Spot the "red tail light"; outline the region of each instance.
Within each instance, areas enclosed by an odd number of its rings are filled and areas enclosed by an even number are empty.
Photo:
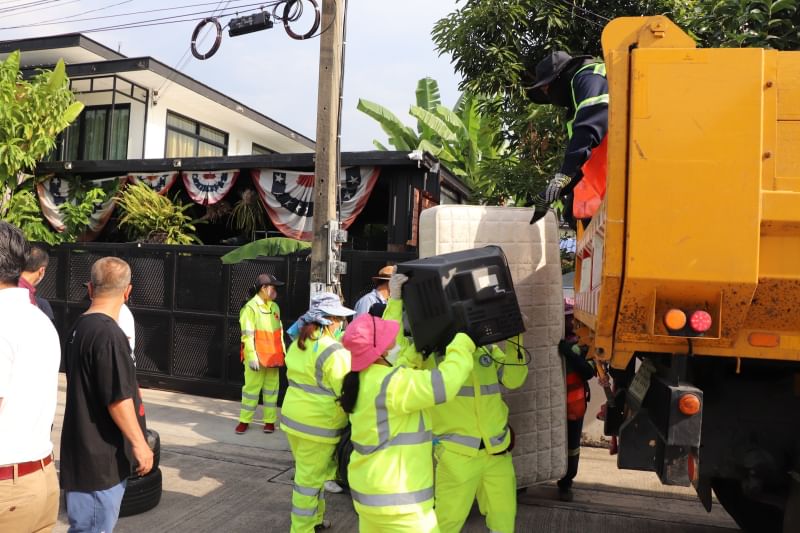
[[[711,328],[712,324],[712,320],[711,316],[708,312],[700,310],[696,310],[691,316],[689,322],[692,329],[694,331],[697,333],[703,333],[707,331]]]

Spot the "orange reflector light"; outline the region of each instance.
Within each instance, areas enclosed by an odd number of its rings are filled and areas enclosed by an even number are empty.
[[[673,308],[673,309],[668,310],[664,317],[664,322],[667,329],[672,330],[679,330],[685,327],[687,320],[686,314],[682,310]]]
[[[687,416],[691,416],[696,414],[700,412],[701,406],[701,402],[697,395],[690,393],[685,393],[680,397],[679,402],[679,408],[680,412]]]
[[[711,328],[712,323],[712,319],[709,313],[701,310],[696,310],[692,315],[689,321],[692,329],[693,330],[698,333],[703,333],[707,331]]]
[[[748,337],[748,341],[751,346],[758,347],[765,347],[772,348],[780,346],[780,335],[760,332],[753,332]]]

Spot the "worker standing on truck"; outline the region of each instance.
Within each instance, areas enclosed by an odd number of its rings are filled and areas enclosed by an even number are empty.
[[[586,55],[574,57],[562,51],[553,51],[535,66],[535,82],[525,90],[528,97],[533,103],[558,105],[567,109],[567,130],[568,142],[563,162],[559,170],[549,182],[546,189],[535,196],[533,202],[535,208],[531,224],[544,217],[552,203],[566,196],[565,213],[568,222],[574,228],[577,218],[588,222],[597,210],[605,194],[606,184],[606,135],[608,128],[608,86],[604,63]]]
[[[528,372],[527,363],[522,352],[521,335],[507,341],[505,353],[496,346],[480,347],[472,351],[473,369],[453,400],[431,409],[436,463],[435,508],[439,527],[442,533],[457,533],[461,530],[476,497],[489,530],[501,533],[512,533],[515,528],[516,502],[516,478],[511,453],[514,443],[513,432],[508,423],[508,407],[501,395],[501,384],[510,390],[524,385]],[[408,278],[402,274],[394,274],[389,282],[390,296],[384,318],[402,322],[403,310],[401,288]],[[428,369],[436,369],[446,358],[436,354],[424,360],[420,357],[416,364]],[[403,349],[401,356],[405,356],[410,363],[415,364],[408,352],[416,349],[412,346]],[[397,338],[400,345],[409,342],[401,335]]]
[[[566,475],[557,482],[559,497],[562,501],[573,501],[573,494],[571,488],[578,471],[583,421],[590,398],[588,382],[595,374],[594,361],[586,361],[586,348],[579,345],[578,340],[573,328],[573,305],[565,302],[565,337],[558,343],[559,354],[565,359],[567,388],[568,467]]]
[[[285,284],[269,273],[263,273],[258,276],[254,285],[248,289],[249,299],[240,311],[241,344],[240,357],[244,365],[244,380],[239,421],[235,429],[235,434],[242,434],[246,432],[258,406],[259,398],[263,398],[263,433],[273,433],[277,416],[277,404],[279,385],[279,367],[284,366],[284,352],[283,329],[278,305],[274,301],[277,296],[276,287]]]

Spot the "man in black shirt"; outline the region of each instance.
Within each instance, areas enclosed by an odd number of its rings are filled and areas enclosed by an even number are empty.
[[[61,485],[64,490],[71,533],[102,531],[110,533],[117,521],[127,479],[131,475],[133,462],[139,475],[146,475],[152,467],[153,455],[144,436],[144,413],[127,338],[117,324],[118,312],[130,293],[130,268],[124,260],[107,256],[92,265],[89,293],[92,300],[90,308],[78,320],[68,336],[65,348],[67,384],[67,395],[61,444]],[[132,458],[126,457],[125,442],[130,444]]]

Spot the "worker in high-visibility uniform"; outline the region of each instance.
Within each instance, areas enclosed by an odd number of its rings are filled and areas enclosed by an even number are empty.
[[[400,323],[366,314],[358,317],[347,327],[342,342],[352,356],[352,372],[345,377],[340,404],[350,414],[352,451],[348,471],[350,490],[359,519],[359,531],[366,533],[408,532],[419,533],[438,532],[436,514],[433,509],[434,491],[431,424],[429,408],[453,399],[471,370],[474,343],[466,334],[458,333],[449,344],[438,368],[423,371],[406,367],[402,358],[393,364],[388,361],[389,353],[396,344]]]
[[[513,432],[508,423],[508,408],[501,395],[501,384],[509,389],[516,389],[523,385],[527,377],[528,367],[523,352],[521,335],[507,341],[505,353],[496,346],[482,347],[472,350],[473,368],[454,400],[431,409],[435,445],[434,452],[437,461],[435,495],[437,520],[442,533],[460,532],[476,497],[490,531],[502,533],[514,532],[516,509],[516,479],[511,453],[513,446]],[[402,321],[403,308],[400,290],[394,288],[408,280],[404,274],[395,274],[390,282],[390,298],[383,318]],[[432,356],[421,362],[424,368],[441,368],[442,358]],[[401,354],[409,354],[405,348]]]
[[[606,190],[606,175],[608,115],[609,96],[605,64],[588,56],[573,57],[563,51],[553,51],[535,66],[533,76],[535,80],[526,90],[529,99],[536,103],[547,103],[567,108],[567,128],[568,142],[561,168],[549,182],[546,190],[536,195],[533,202],[535,208],[531,224],[545,216],[551,204],[562,197],[566,200],[565,216],[574,228],[576,220],[582,220],[587,224],[599,207]]]
[[[342,431],[347,423],[347,416],[335,399],[341,394],[342,381],[351,368],[350,355],[335,338],[345,324],[345,317],[353,315],[354,311],[342,305],[339,297],[331,292],[313,296],[309,310],[300,319],[298,337],[291,343],[286,358],[288,386],[281,413],[281,429],[286,433],[295,463],[294,485],[292,494],[291,529],[293,533],[313,532],[317,528],[329,528],[331,523],[325,519],[324,483],[335,478],[334,452]]]
[[[250,298],[240,311],[241,344],[240,357],[244,365],[244,381],[239,422],[235,429],[236,434],[243,434],[248,428],[253,419],[260,397],[263,404],[263,433],[273,433],[277,416],[277,404],[279,384],[279,367],[283,366],[285,350],[283,338],[283,330],[279,307],[275,301],[277,294],[276,287],[285,285],[271,274],[261,273],[249,291]]]

